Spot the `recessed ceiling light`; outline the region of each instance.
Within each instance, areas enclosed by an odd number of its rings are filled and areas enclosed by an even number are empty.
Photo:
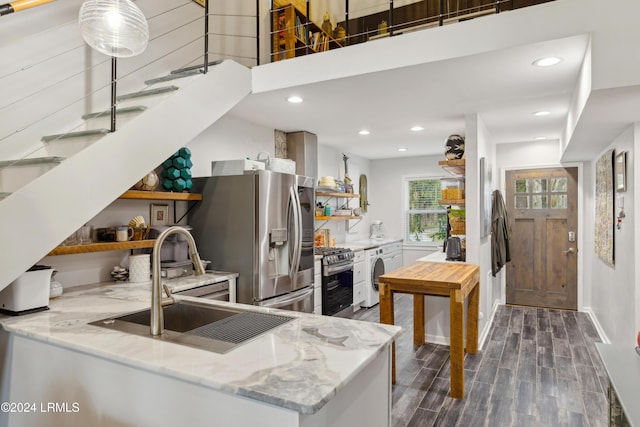
[[[424,130],[424,128],[420,126],[412,126],[410,130],[415,132]]]
[[[299,103],[303,102],[303,99],[301,97],[297,96],[291,96],[286,100],[290,103]]]
[[[370,131],[363,129],[362,131],[361,129],[358,133],[361,135],[369,135],[370,133]]]
[[[404,147],[400,148],[399,147],[397,151],[401,152],[405,152],[409,150],[408,149]]]
[[[548,138],[545,136],[538,136],[533,139],[535,140],[545,140]]]
[[[550,114],[550,112],[548,111],[536,111],[538,112],[534,112],[533,115],[538,116],[546,116]]]
[[[540,58],[536,60],[532,63],[533,66],[544,67],[552,66],[557,64],[561,62],[562,60],[561,58],[557,57],[543,57],[545,58]]]

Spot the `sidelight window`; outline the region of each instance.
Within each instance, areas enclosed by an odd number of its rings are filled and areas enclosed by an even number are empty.
[[[435,242],[441,242],[446,238],[447,216],[446,209],[438,203],[441,196],[441,184],[440,177],[436,178],[428,177],[415,177],[404,179],[404,203],[405,241],[414,244],[422,244],[429,245]]]

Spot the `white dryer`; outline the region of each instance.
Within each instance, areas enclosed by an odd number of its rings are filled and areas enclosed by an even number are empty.
[[[402,242],[395,242],[379,247],[382,251],[382,258],[384,262],[385,272],[389,273],[403,266],[403,261]]]

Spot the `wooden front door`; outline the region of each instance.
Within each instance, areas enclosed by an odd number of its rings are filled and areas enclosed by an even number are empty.
[[[506,194],[505,203],[507,211],[510,235],[511,262],[507,263],[506,274],[506,303],[511,304],[577,310],[577,168],[554,168],[510,171],[506,172]]]

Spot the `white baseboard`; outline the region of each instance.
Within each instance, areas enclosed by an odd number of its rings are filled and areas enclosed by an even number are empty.
[[[606,344],[610,344],[611,343],[598,320],[597,316],[596,316],[591,307],[583,307],[583,312],[587,313],[590,317],[595,327],[602,342]]]
[[[438,335],[426,334],[425,340],[430,343],[449,346],[450,344],[450,337],[446,336]]]
[[[479,349],[483,348],[485,340],[488,338],[489,333],[491,329],[491,325],[493,321],[499,305],[504,303],[498,299],[494,301],[493,306],[482,331],[480,331],[478,347]]]

